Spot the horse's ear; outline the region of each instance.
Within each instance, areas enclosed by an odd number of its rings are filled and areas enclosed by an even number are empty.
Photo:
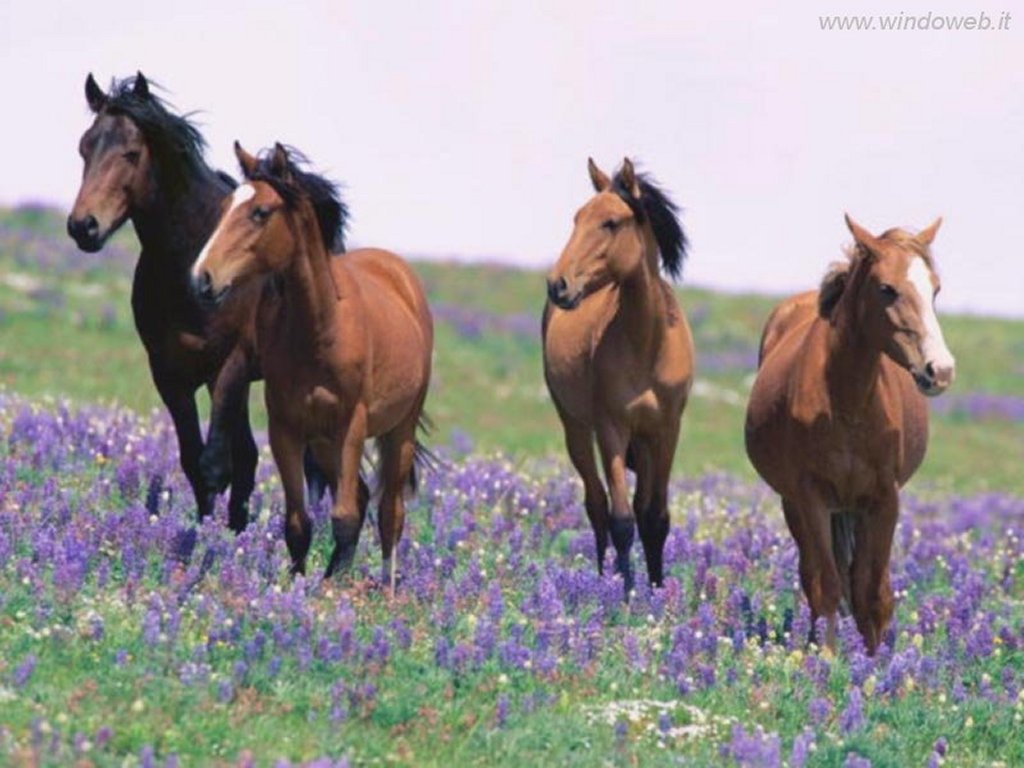
[[[98,85],[93,77],[92,73],[89,73],[85,83],[85,94],[88,105],[94,113],[98,113],[106,104],[107,98],[103,91]]]
[[[258,159],[242,148],[241,144],[236,140],[234,143],[234,151],[240,165],[243,175],[247,179],[251,179],[255,172],[258,164]]]
[[[845,221],[856,243],[873,258],[878,255],[880,251],[880,245],[877,238],[856,222],[847,214],[845,214]]]
[[[627,157],[625,157],[620,172],[620,174],[623,184],[633,198],[639,200],[641,196],[641,192],[639,186],[633,162]]]
[[[935,236],[943,221],[941,215],[931,224],[923,230],[918,233],[914,238],[916,242],[926,248],[930,246]]]
[[[149,98],[150,94],[148,82],[147,80],[141,71],[137,71],[136,77],[134,81],[133,90],[133,94],[141,99],[145,99]]]
[[[611,181],[607,174],[600,170],[592,158],[588,157],[588,172],[593,186],[596,192],[600,193],[605,191],[611,186]]]
[[[287,151],[280,142],[275,143],[273,154],[271,160],[271,170],[273,175],[285,181],[291,181],[291,172],[289,159]]]

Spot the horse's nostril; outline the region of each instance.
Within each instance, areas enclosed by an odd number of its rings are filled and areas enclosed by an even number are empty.
[[[212,280],[209,272],[205,270],[192,278],[192,286],[194,293],[201,298],[208,298],[212,293]]]
[[[93,215],[89,215],[84,220],[82,226],[85,232],[89,237],[94,238],[99,234],[99,225],[97,220]]]
[[[932,362],[928,362],[925,366],[925,372],[927,376],[934,380],[936,378],[936,374],[934,366]]]

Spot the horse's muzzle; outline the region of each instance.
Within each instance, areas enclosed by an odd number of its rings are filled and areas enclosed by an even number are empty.
[[[938,396],[947,390],[955,377],[955,369],[954,365],[938,364],[929,361],[922,370],[911,370],[912,376],[918,389],[925,395],[931,397]]]
[[[73,239],[80,250],[90,253],[98,252],[103,244],[103,238],[100,237],[99,224],[96,218],[92,214],[79,219],[69,216],[67,222],[67,233]]]
[[[231,288],[230,283],[218,290],[214,289],[212,278],[209,272],[205,270],[197,275],[193,275],[191,282],[191,289],[194,296],[202,303],[211,306],[219,305],[227,295]]]
[[[564,310],[571,310],[577,307],[582,299],[583,295],[582,290],[571,294],[567,281],[563,276],[555,280],[549,279],[547,283],[547,289],[548,297],[552,304]]]

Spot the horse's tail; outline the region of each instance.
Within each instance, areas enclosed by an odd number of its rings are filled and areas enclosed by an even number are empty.
[[[838,511],[831,515],[832,550],[835,563],[839,575],[843,598],[840,603],[840,613],[845,616],[849,614],[852,607],[852,574],[851,569],[854,553],[855,538],[854,533],[855,518],[853,513],[849,511]]]
[[[413,495],[418,489],[421,474],[434,472],[443,465],[443,460],[434,453],[422,440],[417,438],[414,445],[413,464],[405,485],[406,490]],[[434,425],[432,421],[426,413],[421,413],[417,423],[417,429],[421,434],[426,435],[433,431]],[[377,495],[381,483],[378,471],[374,471],[373,495]],[[381,448],[380,438],[377,442],[379,457]]]

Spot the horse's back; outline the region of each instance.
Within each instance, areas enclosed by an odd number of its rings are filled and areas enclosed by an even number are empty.
[[[422,283],[407,262],[398,255],[384,249],[370,248],[360,248],[341,255],[333,262],[335,267],[341,266],[348,269],[364,293],[368,294],[371,301],[376,300],[388,303],[400,302],[426,326],[432,327],[431,315]]]
[[[812,290],[788,298],[776,306],[765,325],[761,338],[759,349],[758,366],[762,364],[767,356],[789,332],[796,328],[808,323],[817,315],[818,292]]]

